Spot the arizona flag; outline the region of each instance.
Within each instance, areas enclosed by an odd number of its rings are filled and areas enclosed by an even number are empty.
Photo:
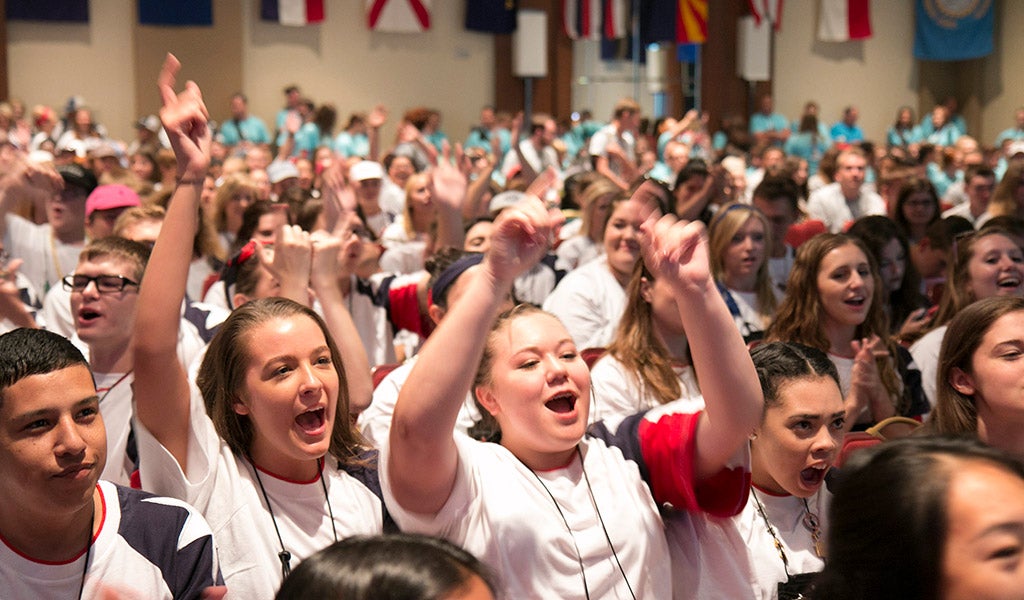
[[[431,25],[430,16],[430,0],[366,0],[367,20],[369,28],[375,31],[405,33],[417,33],[429,30]]]
[[[843,42],[867,39],[872,36],[870,21],[869,0],[821,0],[819,16],[818,35],[819,40],[829,42]]]
[[[682,44],[694,44],[705,43],[707,36],[708,0],[678,0],[678,6],[676,22],[676,42]]]
[[[289,26],[301,26],[323,22],[324,16],[324,0],[261,0],[261,20],[270,21]]]

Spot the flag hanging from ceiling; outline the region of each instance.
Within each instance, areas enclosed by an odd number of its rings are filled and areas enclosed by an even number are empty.
[[[181,26],[212,26],[213,22],[212,13],[212,0],[177,0],[173,2],[167,2],[163,0],[138,0],[139,24],[144,25]]]
[[[708,0],[678,0],[678,6],[676,22],[676,43],[685,44],[702,43],[706,41],[707,33]]]
[[[45,1],[35,0],[6,0],[6,17],[10,20],[46,21],[55,22],[68,22],[87,23],[89,19],[89,5],[88,0],[49,0]]]
[[[861,40],[872,37],[870,21],[869,0],[821,0],[820,5],[818,31],[818,39],[827,42],[841,42]]]
[[[753,16],[754,16],[756,25],[759,27],[762,21],[767,21],[775,31],[779,31],[781,27],[781,20],[783,0],[748,0],[748,5]]]
[[[604,26],[603,37],[606,39],[619,39],[625,37],[629,32],[629,10],[627,6],[626,0],[605,0],[603,13],[604,21]]]
[[[300,26],[321,23],[324,19],[324,0],[261,0],[261,20],[270,21],[289,26]]]
[[[585,39],[600,40],[603,26],[602,19],[602,0],[562,0],[563,27],[566,35],[572,39]]]
[[[466,0],[466,9],[465,26],[467,30],[485,33],[492,33],[507,34],[515,31],[517,22],[517,0]]]
[[[380,32],[419,33],[429,30],[431,26],[430,13],[430,0],[366,0],[367,20],[369,29]]]
[[[954,3],[931,0],[917,0],[914,48],[914,55],[917,59],[944,61],[973,59],[991,54],[994,50],[993,39],[993,4],[991,0],[971,0]]]
[[[639,16],[640,24],[641,44],[647,44],[661,42],[676,42],[676,13],[678,9],[678,0],[643,0],[640,4],[640,11]]]

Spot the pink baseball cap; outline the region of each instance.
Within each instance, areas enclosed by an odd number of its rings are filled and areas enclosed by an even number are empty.
[[[106,210],[139,206],[141,202],[139,195],[130,187],[119,184],[109,184],[96,187],[86,199],[85,212],[87,219],[95,210]]]

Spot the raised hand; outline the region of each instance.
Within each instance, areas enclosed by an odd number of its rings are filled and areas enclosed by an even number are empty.
[[[388,109],[382,104],[378,104],[368,114],[366,122],[368,127],[372,129],[379,129],[387,121],[388,115]]]
[[[211,132],[208,126],[209,114],[203,100],[200,88],[192,81],[187,81],[184,90],[179,93],[175,92],[176,77],[180,69],[180,63],[172,54],[168,54],[158,78],[158,86],[162,101],[160,117],[177,160],[177,173],[179,180],[184,180],[201,185],[209,164]]]
[[[706,232],[703,223],[696,221],[679,221],[672,215],[659,216],[659,212],[651,211],[641,227],[640,241],[645,263],[655,277],[662,279],[680,293],[704,293],[709,287],[711,280]]]
[[[438,165],[431,170],[431,182],[434,198],[439,204],[447,208],[460,209],[465,199],[468,183],[465,175],[447,160],[441,160]]]
[[[555,230],[560,224],[563,218],[559,210],[549,211],[541,200],[535,196],[529,195],[515,206],[502,211],[495,222],[490,247],[483,262],[497,280],[509,283],[535,265],[547,253]]]

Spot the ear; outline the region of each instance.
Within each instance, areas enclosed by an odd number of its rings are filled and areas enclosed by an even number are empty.
[[[493,416],[496,416],[500,411],[500,407],[492,391],[486,386],[479,386],[474,389],[475,396],[479,404]]]
[[[241,415],[249,415],[250,411],[248,407],[241,399],[236,397],[232,401],[232,409],[236,414]]]
[[[948,383],[958,392],[966,396],[972,396],[977,392],[973,381],[973,377],[957,367],[954,367],[948,378]]]
[[[652,301],[653,296],[652,289],[652,283],[647,277],[642,277],[640,285],[640,294],[644,301],[650,304]]]
[[[232,304],[236,309],[252,299],[246,295],[241,293],[235,293],[232,297]]]
[[[437,325],[445,314],[445,310],[435,304],[431,304],[427,310],[428,315],[434,324]]]

